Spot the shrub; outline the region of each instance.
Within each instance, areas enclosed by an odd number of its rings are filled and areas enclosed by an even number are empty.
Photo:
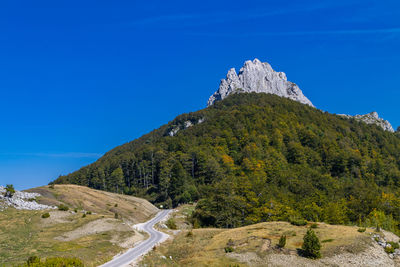
[[[77,207],[76,209],[75,207],[74,212],[77,213],[78,211]]]
[[[40,258],[36,256],[30,256],[27,261],[28,262],[26,262],[28,266],[33,264],[40,263]]]
[[[91,215],[93,213],[91,211],[87,211],[86,213],[87,215]]]
[[[58,210],[63,211],[68,211],[69,209],[69,207],[63,204],[61,204],[58,206]]]
[[[282,235],[279,240],[278,245],[279,248],[284,248],[286,244],[286,235]]]
[[[186,234],[186,237],[193,237],[193,233],[194,232],[190,231]]]
[[[399,243],[390,241],[386,243],[390,244],[393,249],[399,249],[400,248]]]
[[[303,219],[291,219],[290,222],[292,225],[299,226],[303,226],[307,225],[307,221]]]
[[[85,212],[82,216],[82,218],[85,218],[86,217],[86,213]]]
[[[320,258],[321,256],[320,252],[321,246],[320,242],[314,231],[312,229],[308,229],[303,239],[304,242],[302,246],[303,253],[305,257],[315,259]]]
[[[174,219],[172,218],[171,218],[167,220],[166,224],[169,229],[171,229],[176,230],[177,228],[177,226]]]
[[[310,225],[310,228],[314,229],[318,228],[318,224],[316,223],[314,223]]]
[[[15,191],[14,186],[11,184],[7,184],[5,190],[6,188],[6,193],[5,191],[4,196],[10,198],[14,195]]]
[[[55,187],[55,185],[54,184],[50,184],[49,187],[50,189],[54,189]]]
[[[114,207],[118,207],[118,206],[117,202],[114,206]]]
[[[118,219],[119,216],[118,213],[115,213],[114,216],[115,219]]]
[[[60,266],[71,267],[84,267],[83,263],[80,259],[76,258],[66,258],[60,257],[48,258],[44,260],[44,261],[39,258],[35,256],[34,256],[29,257],[29,258],[24,266],[33,267],[56,267]]]
[[[327,243],[332,242],[335,240],[333,239],[325,239],[327,240],[322,240],[321,243]]]
[[[40,217],[45,218],[49,218],[50,216],[50,214],[48,212],[41,215],[43,216]]]
[[[365,232],[366,230],[366,228],[359,228],[357,231],[361,233]]]
[[[394,248],[390,246],[386,246],[384,250],[385,250],[386,253],[391,254],[389,253],[394,253],[395,249]]]
[[[224,247],[225,253],[230,253],[234,251],[233,247],[227,246],[229,247],[225,247],[225,249]]]
[[[67,258],[57,257],[55,258],[47,258],[44,263],[43,265],[44,267],[63,266],[84,267],[84,265],[82,261],[80,259],[76,258]]]

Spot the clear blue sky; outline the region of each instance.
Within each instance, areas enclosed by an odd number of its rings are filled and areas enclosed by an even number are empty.
[[[360,114],[375,110],[397,128],[400,124],[399,112],[400,82],[400,2],[396,0],[374,1],[365,0],[295,1],[144,1],[36,1],[2,0],[0,7],[0,184],[13,183],[20,189],[46,184],[61,174],[66,174],[96,160],[101,155],[110,149],[133,139],[173,119],[176,115],[204,108],[208,98],[216,89],[230,67],[240,68],[245,60],[257,58],[270,63],[276,70],[286,72],[289,80],[298,84],[305,94],[318,108],[334,113]]]

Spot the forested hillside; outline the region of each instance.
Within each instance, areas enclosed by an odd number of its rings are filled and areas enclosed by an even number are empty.
[[[304,219],[338,224],[352,222],[365,222],[396,230],[400,219],[400,138],[395,134],[384,131],[379,127],[334,115],[275,95],[250,93],[233,95],[203,110],[179,116],[168,124],[138,139],[111,150],[96,162],[66,176],[59,177],[54,183],[73,183],[109,191],[144,196],[154,203],[164,204],[168,207],[199,200],[194,216],[195,223],[223,227],[233,227],[265,221]]]

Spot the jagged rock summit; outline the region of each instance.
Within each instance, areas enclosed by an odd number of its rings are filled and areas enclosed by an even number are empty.
[[[245,92],[268,93],[288,98],[314,107],[310,100],[306,97],[303,94],[299,87],[294,83],[287,81],[286,74],[282,72],[275,72],[268,63],[262,63],[259,59],[255,59],[252,61],[246,61],[244,65],[237,74],[235,69],[233,68],[229,70],[225,79],[221,80],[219,88],[209,99],[207,105],[209,106],[213,105],[216,101],[222,100],[231,94]]]
[[[368,124],[375,124],[379,126],[385,130],[391,132],[395,132],[392,126],[389,121],[383,119],[379,117],[378,113],[376,111],[363,115],[356,115],[354,116],[341,114],[341,116],[343,116],[349,118],[353,118],[357,120],[362,121]]]

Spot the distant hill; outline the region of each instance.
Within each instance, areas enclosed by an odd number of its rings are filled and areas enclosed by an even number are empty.
[[[152,202],[168,207],[199,200],[194,216],[198,224],[225,227],[234,227],[266,221],[304,219],[338,224],[365,221],[373,223],[373,212],[378,212],[382,227],[394,229],[400,221],[400,137],[395,133],[390,133],[375,125],[368,125],[355,119],[334,115],[279,96],[261,93],[233,94],[203,110],[179,116],[169,123],[140,138],[111,150],[96,162],[68,175],[59,177],[54,183],[74,183],[98,189],[146,197]]]

